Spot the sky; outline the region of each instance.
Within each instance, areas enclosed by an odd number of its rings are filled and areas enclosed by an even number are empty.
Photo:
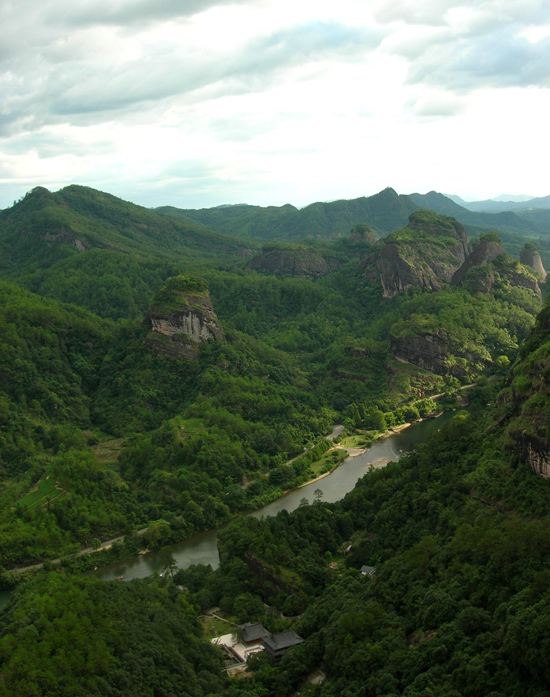
[[[550,195],[550,1],[538,0],[242,0],[0,0],[0,208],[6,208],[38,184],[54,191],[73,183],[87,185],[145,206],[171,205],[186,209],[233,203],[304,206],[312,202],[372,195],[390,185],[401,194],[437,190],[475,201],[503,194]]]

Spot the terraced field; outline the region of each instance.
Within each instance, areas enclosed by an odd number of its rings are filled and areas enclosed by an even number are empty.
[[[58,484],[47,475],[38,482],[35,488],[19,500],[19,503],[23,506],[27,507],[29,510],[33,510],[39,507],[47,505],[47,503],[64,496],[66,492],[60,488]]]

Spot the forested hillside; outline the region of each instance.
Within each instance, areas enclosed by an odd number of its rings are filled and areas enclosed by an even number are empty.
[[[536,292],[518,283],[526,272],[518,262],[506,262],[516,275],[497,272],[496,262],[482,267],[494,281],[489,293],[470,282],[453,288],[449,277],[469,252],[466,234],[454,220],[426,212],[414,212],[409,223],[378,243],[364,224],[339,242],[299,247],[301,267],[321,259],[338,261],[316,277],[295,277],[297,248],[289,245],[278,250],[294,259],[291,274],[287,265],[250,267],[250,251],[232,238],[170,222],[162,216],[83,187],[69,187],[56,194],[38,188],[1,216],[0,238],[5,249],[3,275],[50,298],[27,292],[7,281],[2,282],[0,390],[4,428],[0,449],[2,459],[1,564],[5,567],[61,556],[95,541],[162,522],[158,545],[219,524],[236,512],[256,507],[310,476],[309,470],[284,464],[329,431],[335,421],[366,425],[374,408],[391,424],[419,414],[414,402],[434,392],[449,392],[512,359],[541,304]],[[162,284],[174,270],[180,287],[201,288],[199,295],[208,293],[221,324],[200,347],[188,334],[207,308],[198,296],[168,301],[172,286]],[[400,259],[408,272],[397,280],[390,299],[384,263],[389,254]],[[189,268],[203,272],[205,279],[187,280],[180,273]],[[425,283],[429,258],[434,281]],[[176,345],[166,335],[181,330]]]
[[[315,694],[543,695],[549,684],[544,666],[545,566],[548,562],[547,536],[548,412],[547,397],[548,307],[541,312],[543,279],[531,245],[524,263],[507,255],[494,232],[472,239],[457,220],[412,206],[390,189],[353,209],[332,203],[312,210],[330,239],[261,244],[234,218],[236,237],[147,210],[85,187],[68,187],[55,194],[38,187],[0,216],[0,580],[4,589],[19,585],[12,604],[0,617],[0,694],[213,694],[286,695],[299,688],[308,671],[320,666],[328,677]],[[239,519],[220,536],[221,570],[193,569],[174,577],[184,591],[167,581],[104,585],[75,575],[86,568],[168,545],[256,508],[338,464],[340,456],[321,460],[329,445],[324,438],[338,422],[365,444],[390,428],[434,411],[430,396],[438,394],[440,408],[459,407],[469,383],[470,414],[459,414],[448,429],[400,463],[368,475],[342,503],[311,505],[266,521]],[[219,660],[197,630],[196,613],[214,604],[240,621],[264,621],[272,632],[293,627],[307,640],[276,669],[257,658],[252,680],[230,685],[218,670]],[[73,554],[124,535],[112,549],[74,559]],[[46,568],[30,581],[13,569],[42,561]],[[312,219],[302,217],[298,227],[285,227],[286,240],[302,235]],[[357,571],[364,563],[378,567],[373,579],[362,578]],[[63,595],[74,599],[74,609],[60,606]],[[157,660],[159,636],[166,656]]]
[[[215,573],[202,573],[200,586],[196,584],[199,568],[181,572],[199,604],[219,603],[244,621],[249,619],[248,611],[263,601],[294,617],[292,625],[306,642],[284,656],[279,670],[273,670],[261,657],[254,661],[254,677],[248,687],[260,695],[285,695],[298,688],[301,694],[332,695],[544,695],[550,688],[550,674],[546,659],[549,637],[548,565],[550,561],[550,488],[513,435],[521,418],[523,426],[534,431],[541,425],[540,411],[530,408],[535,394],[541,411],[547,408],[548,374],[540,374],[540,359],[550,344],[547,307],[499,394],[496,382],[481,385],[472,392],[469,412],[460,413],[432,439],[393,466],[370,472],[342,502],[334,504],[315,503],[264,521],[248,518],[236,522],[220,536],[221,566]],[[326,674],[325,683],[314,689],[303,684],[308,675],[320,667]],[[520,378],[537,386],[531,396],[513,391]],[[359,570],[364,564],[377,567],[373,576],[362,576]],[[255,610],[267,626],[273,619],[267,610]],[[548,440],[538,456],[547,463],[550,459]],[[496,393],[496,405],[487,408],[486,403]]]
[[[389,187],[376,195],[352,200],[343,200],[324,203],[318,202],[299,209],[288,204],[281,207],[262,207],[245,205],[223,206],[211,209],[185,210],[169,207],[163,207],[156,209],[174,218],[197,222],[224,233],[284,241],[297,241],[307,238],[329,239],[346,236],[352,227],[360,223],[367,224],[380,234],[385,234],[396,228],[406,224],[409,215],[419,207],[407,196],[399,195]]]
[[[0,212],[0,274],[39,294],[77,304],[103,317],[134,319],[143,315],[153,294],[167,278],[190,269],[196,270],[201,264],[216,265],[216,260],[223,259],[223,264],[232,263],[254,253],[254,241],[242,242],[189,222],[183,223],[87,187],[70,186],[55,193],[41,187],[35,188],[11,208]]]

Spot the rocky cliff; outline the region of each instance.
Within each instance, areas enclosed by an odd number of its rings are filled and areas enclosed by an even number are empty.
[[[214,311],[205,282],[201,279],[178,276],[168,280],[166,284],[154,296],[148,312],[147,319],[151,328],[146,340],[147,345],[152,351],[171,357],[195,358],[201,343],[210,340],[223,340],[224,336]]]
[[[541,282],[546,282],[547,274],[544,267],[539,253],[535,246],[531,243],[526,243],[520,254],[520,262],[534,271],[535,275]]]
[[[382,285],[384,297],[390,297],[410,287],[416,286],[428,290],[437,290],[449,283],[455,271],[463,264],[469,253],[466,231],[460,223],[449,217],[422,210],[411,213],[407,227],[393,232],[385,238],[379,250],[372,255],[364,262],[366,279],[370,285]]]
[[[340,266],[340,262],[336,259],[326,258],[316,251],[288,245],[271,245],[264,248],[261,253],[248,263],[248,268],[272,274],[314,280],[327,274]]]
[[[501,419],[506,425],[502,446],[506,449],[512,449],[536,474],[550,479],[550,306],[548,302],[538,317],[535,328],[522,346],[519,358],[511,368],[507,385],[498,399],[504,414]]]
[[[482,238],[471,254],[454,274],[451,283],[456,286],[466,284],[475,292],[490,292],[497,283],[526,288],[540,296],[541,292],[536,279],[530,269],[507,255],[504,251],[497,236],[493,233],[489,233],[486,237]]]
[[[390,350],[393,357],[398,361],[408,363],[438,375],[447,375],[450,371],[447,361],[448,355],[448,343],[443,332],[440,331],[436,333],[423,332],[414,336],[398,337],[390,336]]]

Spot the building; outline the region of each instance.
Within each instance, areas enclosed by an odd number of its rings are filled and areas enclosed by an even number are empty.
[[[270,633],[259,623],[246,623],[238,626],[241,631],[243,644],[248,645],[259,644],[264,637],[270,636]]]
[[[266,636],[262,639],[262,643],[266,651],[270,658],[273,665],[277,665],[288,648],[301,644],[304,640],[292,630],[289,630],[278,634]]]
[[[367,565],[363,565],[360,570],[362,575],[367,576],[371,576],[375,573],[376,569],[376,567],[369,566]]]

